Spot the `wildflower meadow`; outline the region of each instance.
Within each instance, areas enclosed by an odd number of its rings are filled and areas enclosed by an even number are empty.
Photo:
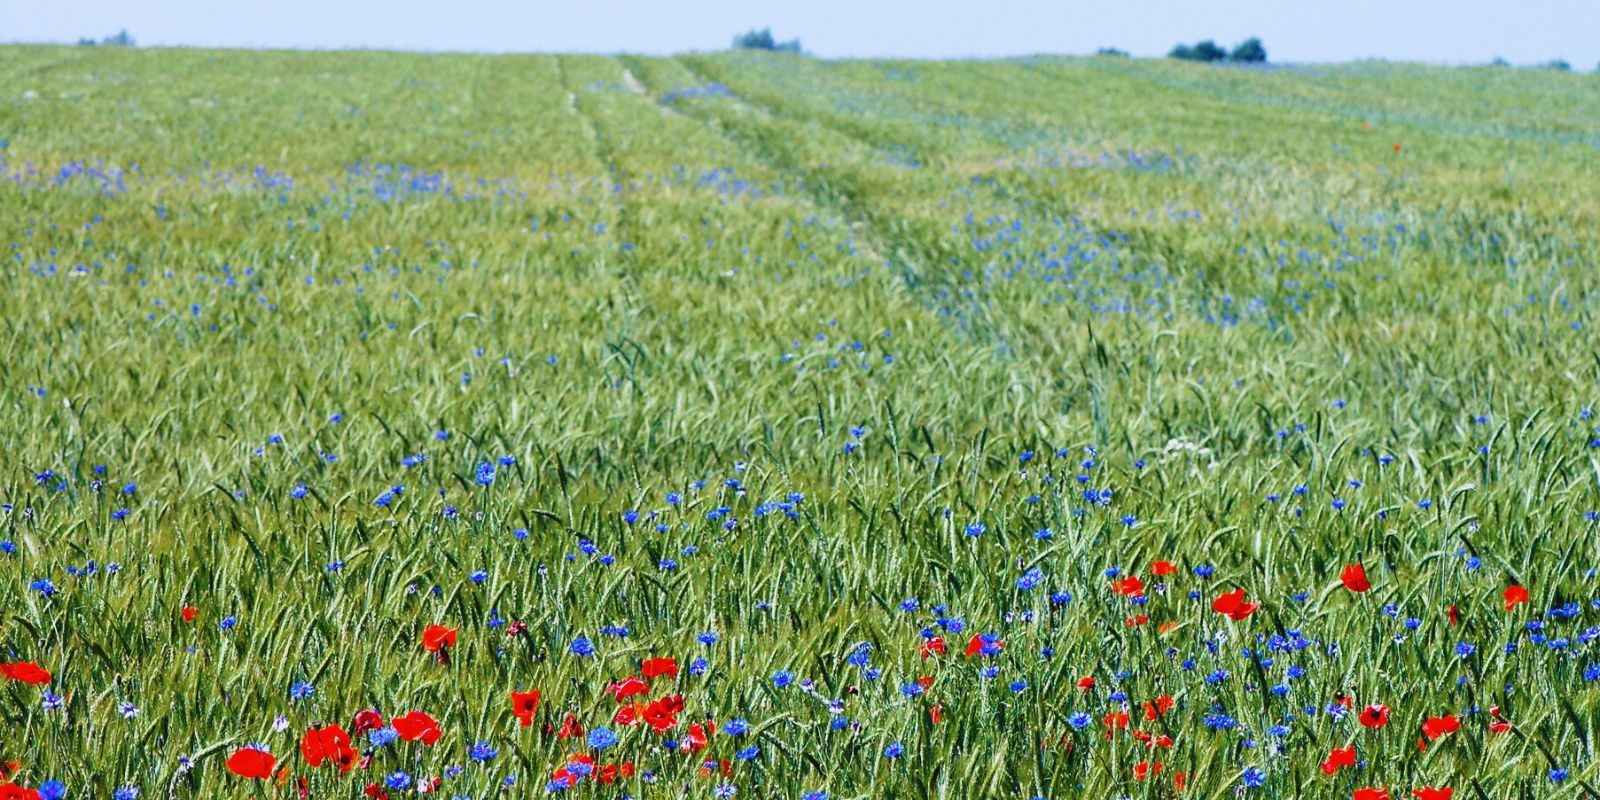
[[[947,61],[831,61],[763,51],[665,57],[306,52],[1,46],[0,64],[0,799],[490,798],[1337,798],[1341,800],[1600,798],[1600,338],[1600,76],[1544,70],[1383,64],[1257,67],[1106,57]]]

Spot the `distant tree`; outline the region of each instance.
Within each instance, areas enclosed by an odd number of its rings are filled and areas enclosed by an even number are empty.
[[[1259,38],[1252,37],[1235,46],[1228,57],[1229,61],[1243,63],[1263,63],[1267,61],[1267,52]]]
[[[1543,65],[1545,69],[1563,72],[1570,72],[1572,68],[1570,64],[1566,61],[1561,59],[1555,59]]]
[[[92,47],[98,44],[95,39],[88,37],[80,37],[77,43],[78,46]]]
[[[1184,60],[1207,62],[1216,62],[1224,60],[1228,56],[1228,52],[1211,40],[1205,40],[1191,46],[1182,44],[1175,46],[1169,54],[1169,57]]]
[[[1130,56],[1128,52],[1114,47],[1102,47],[1097,51],[1096,55],[1100,56],[1115,57],[1121,57],[1125,58]]]
[[[108,46],[132,47],[136,46],[136,42],[126,29],[122,29],[115,35],[106,37],[102,40],[102,44]]]
[[[780,52],[802,53],[801,42],[797,39],[786,42],[778,42],[774,37],[769,28],[764,28],[758,31],[752,30],[734,37],[732,44],[733,49],[758,50]]]
[[[1490,66],[1498,68],[1505,68],[1510,66],[1510,63],[1502,57],[1497,56],[1490,62]]]

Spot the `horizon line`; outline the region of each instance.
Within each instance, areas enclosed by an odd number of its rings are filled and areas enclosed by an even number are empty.
[[[705,50],[694,49],[660,52],[625,50],[522,50],[435,48],[378,45],[224,45],[169,43],[142,44],[136,41],[133,45],[80,42],[24,40],[0,40],[0,47],[48,47],[92,50],[183,50],[258,53],[268,52],[345,53],[377,53],[431,55],[475,55],[479,56],[580,55],[670,58],[686,55],[711,55],[740,52],[826,61],[910,61],[933,62],[1004,61],[1039,58],[1114,59],[1149,61],[1182,61],[1169,55],[1154,55],[1063,52],[1040,52],[1009,54],[925,56],[883,55],[821,55],[803,51],[799,53],[723,47]],[[1374,63],[1435,68],[1488,68],[1580,73],[1600,71],[1600,65],[1593,70],[1584,70],[1563,59],[1555,58],[1540,62],[1515,63],[1496,57],[1488,61],[1445,61],[1402,59],[1373,55],[1336,61],[1269,60],[1263,63],[1215,62],[1190,62],[1252,70],[1269,70],[1275,67],[1323,67]],[[1556,63],[1567,64],[1567,70],[1551,69]]]

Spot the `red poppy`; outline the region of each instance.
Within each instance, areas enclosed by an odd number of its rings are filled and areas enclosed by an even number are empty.
[[[1154,720],[1174,707],[1175,702],[1173,698],[1169,696],[1161,696],[1152,701],[1143,702],[1144,718],[1147,720]]]
[[[1135,764],[1133,772],[1135,780],[1144,781],[1151,774],[1158,774],[1164,769],[1164,765],[1158,762],[1154,763],[1146,761]]]
[[[436,720],[426,713],[421,711],[414,711],[404,716],[395,718],[391,721],[391,725],[403,741],[422,741],[424,745],[432,746],[442,737],[442,732]]]
[[[1246,601],[1246,593],[1244,589],[1238,588],[1220,596],[1212,602],[1213,611],[1223,614],[1236,621],[1243,621],[1259,608],[1259,603],[1251,603]]]
[[[642,675],[646,680],[664,675],[674,678],[678,675],[679,669],[675,659],[662,657],[647,659],[642,662],[641,667]]]
[[[942,722],[943,717],[942,710],[942,704],[936,702],[929,710],[931,723],[936,725]]]
[[[579,778],[578,774],[570,771],[566,766],[562,766],[553,772],[551,781],[549,782],[552,787],[571,788],[576,785]]]
[[[306,762],[314,768],[320,767],[325,763],[331,763],[339,767],[343,771],[348,772],[354,767],[356,760],[356,752],[351,746],[350,737],[343,728],[335,724],[319,728],[312,727],[304,735],[301,744],[301,753]]]
[[[1371,586],[1362,564],[1356,563],[1344,565],[1340,579],[1345,588],[1357,593],[1364,593],[1370,590]]]
[[[11,663],[0,664],[0,674],[7,679],[33,685],[44,685],[50,683],[52,679],[51,674],[33,662],[15,662]]]
[[[1128,727],[1130,718],[1129,714],[1124,712],[1110,712],[1103,718],[1103,722],[1108,729],[1125,729]]]
[[[36,790],[26,788],[10,783],[0,783],[0,800],[41,800],[41,797]]]
[[[276,758],[271,754],[265,751],[251,747],[246,747],[233,753],[226,762],[227,769],[234,774],[242,777],[266,780],[271,777],[273,768],[276,763]]]
[[[1125,619],[1125,626],[1130,628],[1135,627],[1140,627],[1148,623],[1148,615],[1141,614]]]
[[[1410,791],[1419,800],[1450,800],[1453,793],[1453,788],[1449,787],[1441,787],[1437,788],[1429,787],[1420,787]]]
[[[708,737],[715,734],[716,727],[714,723],[708,722],[703,724],[695,723],[690,725],[685,741],[692,753],[705,748],[708,743]]]
[[[1436,740],[1445,735],[1459,730],[1461,724],[1458,717],[1453,715],[1442,717],[1431,717],[1422,724],[1422,733],[1430,740]]]
[[[1183,771],[1179,771],[1174,774],[1174,791],[1181,792],[1185,791],[1187,785],[1188,773]]]
[[[1382,704],[1374,703],[1367,706],[1363,709],[1358,718],[1361,725],[1373,729],[1380,729],[1388,724],[1390,713],[1389,708]]]
[[[1354,791],[1352,800],[1390,800],[1389,791],[1385,788],[1362,788]]]
[[[1488,726],[1490,731],[1497,734],[1509,732],[1513,727],[1511,722],[1504,720],[1491,720]]]
[[[1165,576],[1177,573],[1177,567],[1170,562],[1165,560],[1157,560],[1153,562],[1151,572],[1157,576]]]
[[[1145,586],[1140,578],[1133,576],[1122,579],[1113,581],[1112,585],[1115,592],[1126,597],[1140,597],[1144,595]]]
[[[376,730],[384,726],[384,720],[381,714],[375,709],[367,709],[359,712],[353,717],[352,728],[358,736],[370,731]]]
[[[612,694],[617,702],[621,702],[627,698],[648,693],[649,685],[639,678],[630,676],[619,682],[609,684],[604,691]]]
[[[457,629],[435,624],[431,624],[425,628],[422,634],[422,646],[426,651],[436,653],[448,647],[454,647],[457,642]]]
[[[1353,746],[1341,749],[1334,748],[1320,766],[1321,771],[1327,775],[1334,775],[1342,767],[1354,768],[1356,764],[1356,751]]]
[[[647,705],[644,710],[643,718],[645,723],[658,733],[664,733],[677,724],[677,715],[685,708],[681,695],[674,695],[661,698]]]
[[[1529,601],[1530,597],[1528,590],[1522,586],[1513,584],[1504,590],[1503,596],[1505,603],[1504,608],[1508,611],[1513,610],[1516,606]]]
[[[192,606],[187,606],[182,609],[180,613],[182,620],[186,623],[192,623],[198,615],[198,609]]]
[[[533,717],[537,710],[541,699],[540,693],[536,690],[530,690],[526,692],[520,692],[513,690],[510,695],[513,708],[513,714],[519,721],[521,727],[528,727],[532,725]]]
[[[1085,676],[1077,681],[1076,686],[1079,690],[1086,691],[1090,690],[1095,686],[1096,680],[1091,676]]]
[[[941,637],[934,636],[924,641],[920,648],[920,657],[925,660],[933,655],[944,655],[947,651],[946,641]]]
[[[558,738],[574,738],[584,736],[584,731],[575,714],[569,712],[564,715],[562,726],[557,734]]]
[[[965,652],[965,657],[971,657],[981,655],[993,655],[993,653],[986,654],[984,651],[986,646],[992,646],[995,653],[1004,648],[1005,643],[997,639],[993,641],[986,641],[983,634],[976,634],[970,639]]]
[[[638,724],[642,713],[647,706],[641,702],[620,706],[613,716],[613,724],[625,727]]]

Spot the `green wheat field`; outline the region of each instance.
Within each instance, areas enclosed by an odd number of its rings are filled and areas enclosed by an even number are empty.
[[[754,53],[654,57],[449,55],[4,46],[0,69],[0,798],[705,798],[1307,798],[1496,800],[1600,797],[1600,418],[1600,76],[1540,70],[1379,64],[1245,68],[1111,57],[951,61],[837,61]]]

